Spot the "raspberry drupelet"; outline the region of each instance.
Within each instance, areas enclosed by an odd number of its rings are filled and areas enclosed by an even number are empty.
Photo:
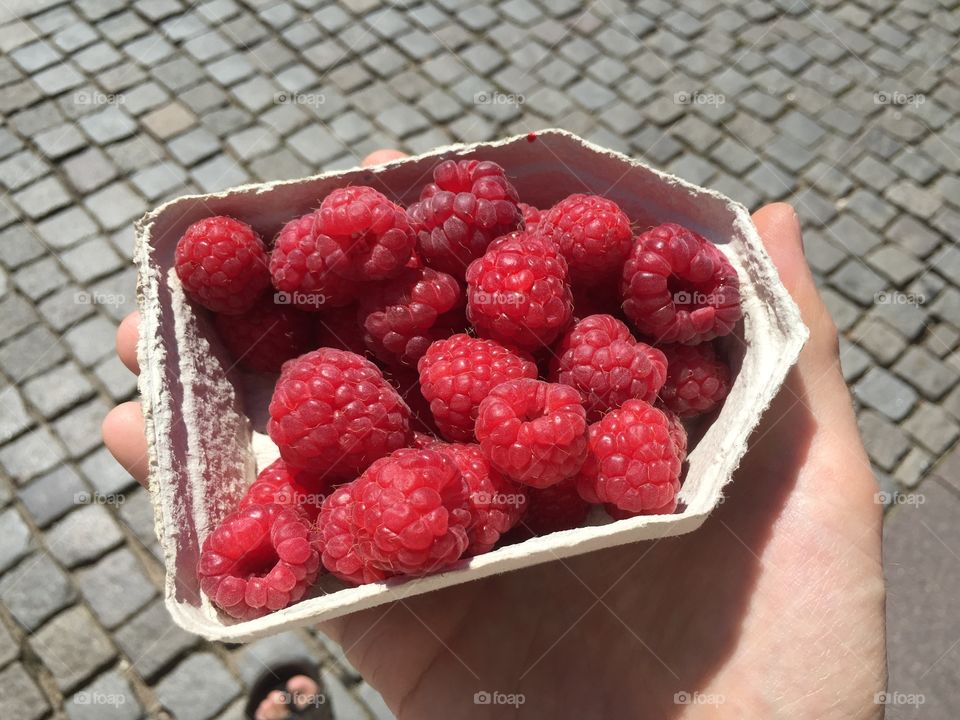
[[[652,403],[664,382],[667,372],[667,360],[661,351],[636,340],[624,323],[609,315],[590,315],[576,323],[562,339],[556,349],[549,375],[551,381],[568,385],[578,390],[587,413],[588,422],[595,422],[607,412],[617,408],[628,399],[641,399]]]
[[[471,160],[446,160],[437,165],[433,172],[433,182],[424,188],[418,201],[408,208],[408,217],[417,234],[417,245],[420,257],[429,266],[457,277],[462,277],[464,269],[472,260],[482,255],[492,240],[519,227],[522,221],[516,190],[506,177],[504,169],[494,162]]]
[[[326,482],[352,480],[375,460],[411,443],[410,409],[373,363],[353,353],[329,348],[321,348],[286,363],[277,382],[269,408],[268,432],[286,462],[296,468],[310,471]]]
[[[502,382],[517,378],[537,378],[537,366],[526,353],[511,350],[495,341],[471,337],[465,334],[458,334],[433,343],[418,363],[420,390],[430,406],[431,413],[442,435],[449,440],[467,442],[475,440],[474,427],[480,403],[494,387]]]
[[[514,481],[536,488],[548,487],[576,474],[583,463],[587,452],[587,423],[579,392],[570,386],[529,379],[518,379],[499,384],[480,403],[476,426],[476,435],[482,450],[492,466]]]
[[[677,345],[662,345],[667,361],[667,370],[666,381],[659,394],[662,404],[680,417],[691,417],[709,412],[722,403],[730,388],[730,370],[726,363],[718,357],[713,344],[708,342],[693,346]]]
[[[309,519],[298,509],[278,504],[249,504],[229,515],[205,538],[201,549],[198,570],[201,589],[215,605],[232,617],[243,620],[251,619],[285,607],[300,600],[316,579],[321,567],[316,534]]]
[[[471,263],[466,272],[467,290],[467,316],[480,335],[527,350],[537,350],[550,344],[569,324],[573,311],[573,301],[567,275],[567,264],[555,244],[532,233],[523,231],[501,237],[492,243],[485,254]]]
[[[223,315],[218,313],[215,317],[215,323],[218,333],[233,358],[243,368],[257,372],[279,372],[284,362],[309,350],[312,346],[314,333],[311,316],[291,306],[274,304],[272,296],[266,295],[249,310],[239,315]]]
[[[577,479],[577,489],[585,500],[592,503],[608,503],[627,513],[638,514],[672,513],[675,508],[686,441],[682,426],[663,411],[641,400],[628,400],[618,409],[610,412],[589,428],[589,451]]]
[[[239,505],[241,509],[251,505],[276,504],[295,507],[303,511],[310,520],[315,520],[319,512],[321,504],[330,488],[330,484],[305,471],[299,471],[289,467],[281,457],[262,470],[241,499]]]
[[[191,225],[179,240],[175,250],[175,267],[177,275],[189,297],[214,312],[234,315],[244,313],[252,308],[270,283],[267,251],[259,235],[247,224],[230,217],[221,215],[205,218]]]
[[[739,281],[736,271],[718,248],[698,234],[678,224],[666,223],[655,227],[636,237],[631,253],[623,268],[621,287],[624,312],[640,332],[659,342],[676,342],[686,344],[696,344],[730,333],[741,316]]]
[[[583,499],[578,492],[574,478],[569,478],[551,486],[541,489],[528,489],[527,511],[518,525],[519,534],[541,536],[554,532],[582,526],[590,511],[590,504]]]

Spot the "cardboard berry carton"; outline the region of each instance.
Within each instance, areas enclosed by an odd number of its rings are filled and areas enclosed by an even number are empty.
[[[297,180],[248,185],[213,194],[186,196],[166,203],[137,222],[140,389],[148,439],[151,496],[166,568],[165,601],[175,621],[187,630],[216,640],[243,641],[488,576],[603,548],[695,531],[717,505],[747,447],[747,440],[782,383],[808,335],[798,310],[780,281],[745,208],[718,193],[694,185],[557,129],[492,142],[452,146],[371,168],[331,172]],[[685,225],[717,245],[739,273],[743,319],[724,342],[736,380],[714,421],[691,434],[687,470],[675,514],[642,516],[613,521],[599,513],[587,526],[537,537],[459,562],[448,570],[420,578],[401,578],[350,588],[326,575],[305,600],[257,619],[236,622],[218,611],[199,590],[197,563],[203,539],[234,507],[259,470],[279,454],[265,433],[266,410],[272,388],[269,380],[237,371],[206,314],[188,300],[174,270],[174,250],[185,229],[202,218],[223,213],[248,223],[264,238],[272,238],[287,220],[313,210],[331,190],[349,185],[371,185],[403,206],[415,201],[438,161],[450,158],[491,160],[503,166],[524,202],[544,209],[571,193],[594,193],[616,201],[638,228],[670,221]]]

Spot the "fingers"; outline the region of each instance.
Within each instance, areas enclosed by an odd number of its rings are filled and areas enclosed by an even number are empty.
[[[116,335],[116,347],[118,355],[125,366],[135,374],[139,374],[139,367],[136,354],[139,317],[136,311],[126,316],[119,326]]]
[[[111,410],[102,423],[102,432],[105,444],[117,461],[139,482],[145,485],[148,472],[147,447],[143,416],[138,402],[127,402],[119,405]]]
[[[362,160],[361,167],[368,167],[374,165],[383,164],[390,161],[407,157],[407,154],[395,149],[380,149],[371,153]]]

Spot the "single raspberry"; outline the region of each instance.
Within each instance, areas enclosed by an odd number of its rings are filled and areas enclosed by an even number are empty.
[[[240,314],[252,308],[270,282],[267,252],[259,235],[247,224],[227,216],[213,216],[201,220],[191,225],[177,243],[175,254],[176,272],[188,295],[201,305],[215,312],[226,314]]]
[[[363,339],[363,333],[357,321],[357,305],[350,305],[334,308],[324,308],[322,312],[311,315],[315,320],[315,336],[314,341],[315,347],[326,347],[349,351],[363,356],[368,352]]]
[[[524,222],[524,229],[530,231],[535,230],[545,212],[533,206],[523,202],[519,202],[518,206],[521,212]]]
[[[704,343],[693,346],[671,344],[662,346],[667,360],[666,381],[659,394],[662,404],[681,417],[690,417],[708,412],[722,403],[730,388],[730,369],[718,356],[712,343]]]
[[[429,402],[432,415],[443,436],[453,441],[473,441],[474,427],[480,403],[493,388],[502,382],[517,378],[537,378],[537,366],[526,354],[512,351],[494,341],[475,338],[465,334],[458,334],[442,340],[435,341],[418,363],[420,388],[424,398]]]
[[[480,404],[476,425],[476,436],[485,455],[493,466],[513,480],[535,488],[548,487],[576,474],[583,463],[587,453],[587,429],[586,414],[577,390],[565,385],[530,379],[518,379],[502,383],[493,388]]]
[[[315,520],[329,488],[329,484],[310,473],[292,468],[281,458],[277,460],[262,470],[241,499],[239,505],[241,509],[251,505],[277,504],[296,507],[303,511],[310,520]]]
[[[333,271],[332,263],[341,251],[338,245],[323,231],[319,212],[312,212],[290,221],[281,230],[275,239],[269,265],[272,282],[277,291],[276,302],[295,305],[305,310],[316,312],[329,308],[346,305],[353,301],[358,291],[358,284]]]
[[[524,349],[533,350],[550,344],[569,323],[573,310],[571,290],[567,280],[567,264],[553,243],[528,232],[519,232],[497,239],[482,257],[472,262],[467,270],[467,317],[480,334]]]
[[[466,326],[463,292],[457,280],[448,274],[428,268],[413,269],[408,267],[397,277],[375,288],[361,301],[358,316],[366,345],[378,358],[387,363],[400,364],[413,367],[433,341],[464,330]]]
[[[537,227],[538,234],[555,242],[566,259],[572,283],[579,286],[594,286],[618,280],[623,265],[631,249],[633,237],[628,217],[615,202],[596,195],[573,194],[560,201],[544,214]]]
[[[619,409],[611,411],[589,428],[589,452],[577,480],[577,489],[586,501],[594,503],[609,503],[626,512],[638,514],[669,513],[675,509],[683,458],[678,443],[682,427],[662,411],[641,400],[627,400]]]
[[[523,534],[541,536],[554,532],[583,526],[591,507],[579,494],[574,479],[570,478],[543,489],[528,489],[528,509],[518,525]]]
[[[245,621],[288,606],[300,600],[315,580],[321,568],[316,536],[307,517],[298,509],[277,504],[250,504],[229,515],[205,538],[201,549],[198,570],[201,589],[215,605],[232,617]]]
[[[468,264],[483,253],[493,239],[518,228],[522,222],[516,190],[508,180],[502,167],[490,161],[464,160],[459,161],[447,160],[437,165],[433,173],[434,182],[426,186],[421,193],[420,200],[408,208],[408,217],[418,236],[417,246],[425,264],[459,278]]]
[[[373,566],[360,554],[356,528],[352,520],[355,505],[353,496],[354,482],[336,488],[323,502],[317,523],[320,535],[319,542],[322,563],[325,569],[339,579],[352,585],[358,585],[383,581],[392,574]]]
[[[380,280],[395,276],[411,258],[416,239],[404,209],[392,202],[375,189],[365,186],[352,186],[333,190],[322,202],[318,213],[322,232],[333,241],[327,260],[332,271],[349,279],[361,281]]]
[[[284,362],[309,350],[313,343],[313,324],[310,316],[292,307],[274,304],[269,296],[241,315],[223,315],[218,313],[215,317],[215,323],[218,333],[233,358],[244,368],[258,372],[279,372]]]
[[[347,509],[343,516],[353,540],[353,550],[362,567],[392,574],[423,575],[449,566],[462,556],[468,545],[467,529],[472,520],[468,502],[468,487],[456,463],[446,454],[427,449],[402,448],[375,462],[355,481],[344,487],[349,488],[350,500],[330,500],[331,505],[342,502]],[[324,562],[328,563],[328,545],[324,542]],[[340,561],[344,556],[338,548],[335,558]],[[331,563],[341,572],[340,563]],[[347,574],[357,576],[357,570]]]
[[[446,454],[455,462],[468,486],[468,505],[473,518],[468,529],[469,544],[466,553],[468,557],[491,551],[503,534],[514,528],[526,510],[526,489],[508,479],[490,466],[479,445],[475,444],[437,442],[427,447],[432,450]]]
[[[596,422],[605,413],[620,406],[625,400],[637,398],[652,403],[664,382],[667,372],[667,361],[662,352],[636,340],[626,325],[610,315],[591,315],[578,322],[563,338],[557,347],[549,375],[551,381],[566,384],[578,390],[587,412],[588,422]]]
[[[624,311],[640,332],[660,342],[695,344],[730,333],[741,316],[739,281],[736,271],[720,250],[700,235],[678,224],[666,223],[650,229],[636,238],[630,256],[624,265],[621,286]]]
[[[409,421],[411,411],[373,363],[353,353],[322,347],[285,364],[276,385],[269,407],[268,431],[284,459],[292,466],[317,473],[327,482],[352,480],[375,460],[398,448],[407,446],[412,439]]]

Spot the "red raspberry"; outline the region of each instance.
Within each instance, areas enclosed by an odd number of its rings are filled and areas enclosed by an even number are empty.
[[[551,364],[550,379],[577,389],[580,393],[589,422],[596,422],[605,413],[620,406],[625,400],[637,398],[653,403],[664,381],[667,371],[667,362],[662,352],[636,340],[624,323],[609,315],[591,315],[578,322],[562,339]]]
[[[569,323],[573,310],[571,290],[567,282],[567,265],[554,244],[527,232],[519,232],[499,238],[484,255],[471,263],[467,270],[467,317],[480,334],[524,349],[533,350],[550,344]]]
[[[659,394],[663,405],[681,417],[690,417],[708,412],[719,405],[723,401],[730,389],[730,371],[727,365],[717,357],[714,347],[710,342],[693,346],[677,345],[662,345],[667,361],[667,370],[666,381]]]
[[[554,532],[582,526],[590,510],[590,504],[580,497],[574,479],[570,478],[546,488],[528,490],[528,505],[526,513],[520,522],[520,528],[526,534],[541,536]]]
[[[490,466],[479,445],[436,442],[428,448],[446,454],[455,462],[468,486],[468,505],[473,517],[468,530],[469,545],[465,555],[472,556],[488,552],[494,547],[501,537],[518,523],[526,508],[526,489],[512,482]]]
[[[313,324],[309,315],[289,306],[275,305],[269,296],[241,315],[215,315],[215,323],[218,333],[233,358],[244,368],[258,372],[279,372],[284,362],[309,350],[313,342]]]
[[[315,520],[318,514],[329,484],[308,473],[290,468],[283,459],[279,459],[262,470],[241,499],[239,505],[240,509],[253,505],[277,504],[296,507],[303,511],[310,520]]]
[[[538,234],[555,242],[567,260],[571,281],[577,286],[593,286],[618,280],[623,264],[630,252],[633,238],[629,218],[615,202],[596,195],[573,194],[559,202],[546,212],[537,226]]]
[[[517,378],[537,378],[537,367],[527,354],[512,351],[493,341],[475,338],[465,334],[458,334],[443,340],[434,341],[418,364],[421,392],[430,405],[431,412],[441,433],[448,439],[458,441],[473,441],[474,427],[480,403],[493,387],[505,381]]]
[[[545,212],[533,206],[523,202],[519,202],[518,206],[521,212],[524,222],[524,229],[530,231],[535,230]]]
[[[666,223],[653,228],[638,236],[623,270],[621,289],[624,311],[642,333],[650,336],[659,342],[675,342],[695,344],[730,333],[741,316],[739,281],[736,271],[720,250],[700,235],[678,224]]]
[[[279,291],[276,297],[277,302],[296,305],[305,310],[317,312],[331,307],[340,307],[353,301],[358,290],[357,284],[332,270],[332,263],[341,251],[335,241],[324,233],[319,212],[312,212],[286,223],[276,238],[270,260],[270,273],[274,287]]]
[[[300,600],[315,580],[321,568],[316,536],[307,517],[297,509],[276,504],[250,504],[229,515],[207,536],[202,545],[198,567],[201,588],[214,604],[232,617],[245,621],[285,607]]]
[[[358,315],[367,347],[380,359],[387,363],[400,364],[414,367],[431,342],[465,329],[464,300],[460,285],[454,277],[430,268],[408,269],[399,276],[372,290],[361,303]]]
[[[375,460],[398,448],[407,446],[412,439],[409,423],[410,410],[373,363],[353,353],[322,347],[286,363],[277,382],[269,408],[268,431],[284,459],[292,466],[317,473],[327,482],[352,480]]]
[[[579,392],[570,386],[529,379],[517,379],[496,385],[480,404],[476,425],[476,435],[482,449],[492,466],[516,481],[535,488],[546,488],[576,474],[583,463],[587,453],[587,423]]]
[[[354,502],[353,497],[354,483],[348,483],[335,489],[323,502],[317,524],[320,529],[320,557],[324,567],[341,580],[352,585],[361,585],[386,580],[391,574],[372,566],[360,555],[359,544],[352,519],[354,512]]]
[[[577,488],[583,498],[591,503],[610,503],[627,513],[645,514],[674,512],[680,481],[680,472],[683,459],[681,450],[677,447],[682,427],[662,411],[641,400],[628,400],[618,409],[607,414],[589,428],[589,453],[577,479]]]
[[[267,253],[263,242],[257,233],[247,224],[227,216],[213,216],[201,220],[190,226],[178,241],[175,252],[175,264],[176,272],[188,295],[201,305],[215,312],[226,314],[240,314],[251,308],[270,284]]]
[[[327,568],[344,576],[362,580],[365,574],[390,574],[423,575],[449,566],[462,556],[468,545],[467,529],[473,519],[468,504],[468,488],[455,462],[445,454],[432,450],[402,448],[375,462],[354,482],[341,488],[325,502],[321,515],[323,558]],[[330,515],[336,521],[329,530],[323,524]],[[341,495],[341,490],[347,490],[348,496]]]
[[[320,313],[313,315],[315,319],[315,338],[314,342],[316,347],[326,347],[349,351],[364,356],[367,352],[366,346],[363,340],[362,331],[357,321],[357,305],[348,305],[343,307],[333,308],[326,308]]]
[[[344,277],[358,281],[379,280],[395,276],[411,258],[416,240],[405,211],[372,187],[352,186],[333,190],[323,201],[318,212],[322,231],[333,241],[330,254],[326,258],[332,271]]]
[[[446,160],[437,165],[433,173],[434,182],[426,186],[421,193],[420,200],[409,207],[407,212],[412,225],[417,232],[419,253],[427,265],[457,277],[461,277],[465,267],[474,259],[483,254],[488,245],[494,238],[517,229],[522,221],[516,190],[507,179],[503,168],[494,162],[471,160]]]

